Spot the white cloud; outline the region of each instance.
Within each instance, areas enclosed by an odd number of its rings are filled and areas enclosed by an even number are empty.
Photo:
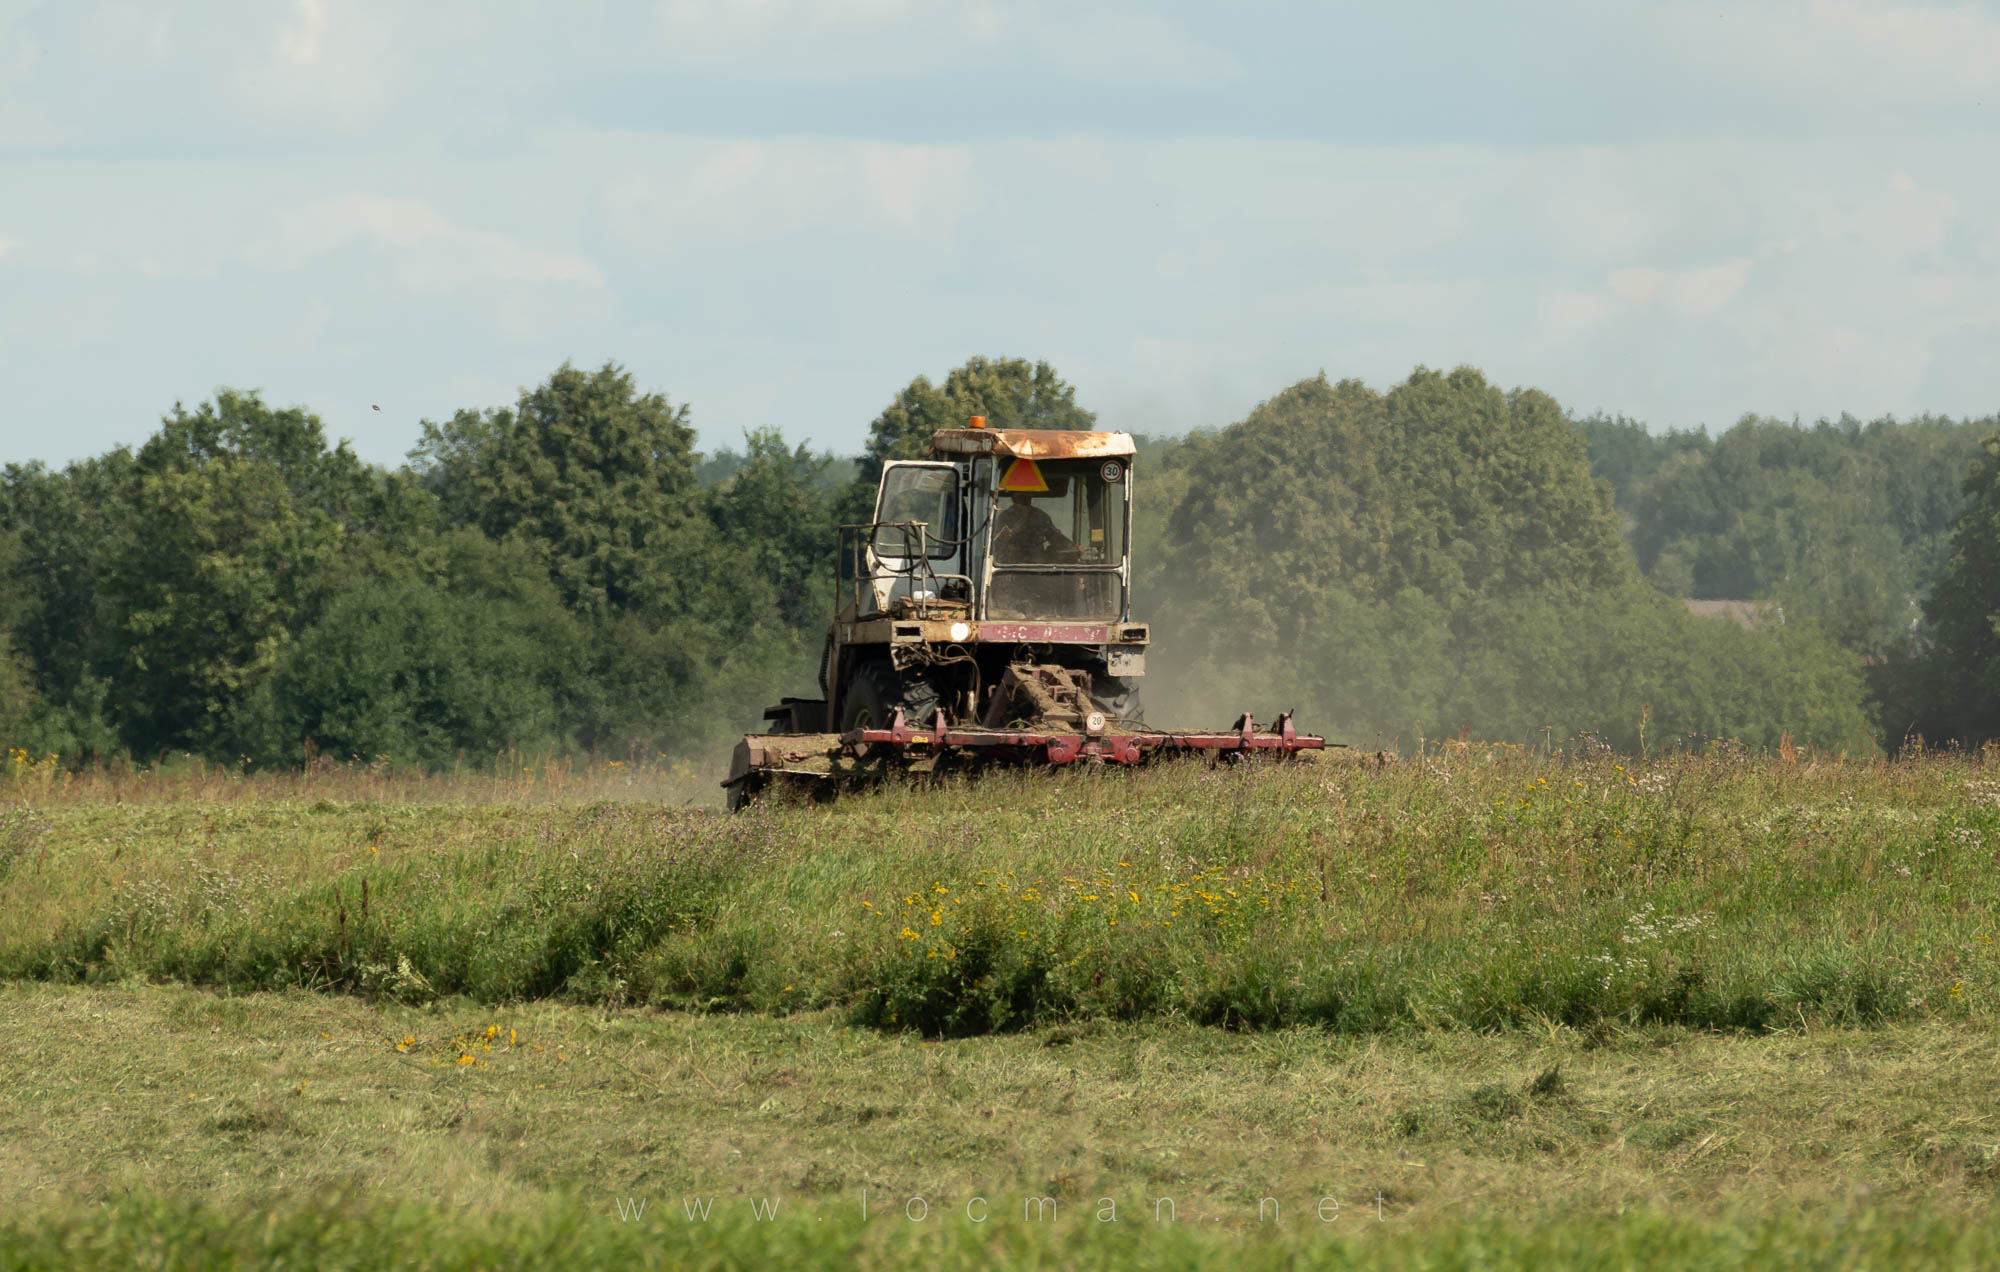
[[[944,14],[944,6],[912,0],[663,0],[655,7],[655,28],[665,51],[674,58],[695,61],[726,61],[749,55],[774,38],[819,38],[858,33],[874,34],[881,26],[920,16],[933,18]]]
[[[1135,3],[1076,4],[1042,0],[1032,3],[948,3],[943,0],[662,0],[654,9],[656,48],[670,63],[688,66],[727,66],[746,79],[853,82],[948,68],[969,75],[1010,67],[1043,67],[1096,82],[1177,85],[1208,82],[1240,73],[1232,58],[1197,39],[1183,25]],[[967,91],[993,91],[969,78]]]
[[[24,82],[32,76],[41,58],[41,47],[38,41],[24,31],[17,29],[6,19],[0,17],[0,90],[5,90],[16,84]]]
[[[1822,106],[1839,107],[1884,100],[1929,104],[1944,99],[1976,99],[2000,90],[2000,19],[1969,5],[1948,6],[1887,0],[1756,0],[1724,6],[1681,4],[1666,10],[1664,27],[1699,60],[1719,64],[1746,85],[1772,83],[1783,93],[1805,87],[1826,94]]]
[[[18,103],[0,103],[0,148],[30,150],[54,149],[77,140],[80,134],[74,129],[57,124],[48,111],[34,104]]]
[[[150,71],[175,62],[188,55],[188,41],[181,37],[195,24],[175,22],[175,15],[166,7],[135,0],[113,0],[86,8],[81,34],[82,51],[93,64],[126,72]]]
[[[1988,206],[1999,195],[1993,174],[1965,169],[1970,153],[1949,148],[1929,155],[1929,181],[1902,168],[1827,168],[1816,151],[1774,157],[1772,180],[1760,193],[1753,227],[1763,245],[1722,263],[1671,268],[1636,264],[1614,268],[1595,288],[1553,290],[1539,309],[1537,361],[1550,368],[1548,388],[1596,383],[1590,392],[1563,395],[1649,418],[1657,424],[1725,424],[1744,411],[1812,417],[1848,411],[1862,417],[1927,410],[1979,415],[1992,410],[1988,368],[1966,354],[1977,332],[2000,325],[2000,262],[1981,257],[1979,235],[1988,222],[1964,208]]]
[[[1882,3],[1877,0],[1810,0],[1805,12],[1818,29],[1842,43],[1841,52],[1864,54],[1875,67],[1904,74],[1911,84],[1935,91],[1979,92],[2000,86],[2000,20],[1969,6],[1944,7],[1933,5]]]
[[[323,43],[327,25],[327,18],[324,0],[297,0],[298,26],[285,29],[279,36],[277,46],[279,53],[288,60],[298,63],[311,64],[320,60],[323,52]]]
[[[1633,265],[1611,271],[1602,288],[1587,291],[1561,290],[1548,299],[1545,315],[1555,337],[1562,338],[1626,312],[1654,307],[1676,316],[1692,318],[1713,315],[1741,293],[1754,261],[1748,256],[1714,265],[1677,269]]]
[[[60,123],[73,142],[103,146],[157,145],[166,138],[198,148],[224,147],[247,138],[282,136],[297,142],[355,133],[385,117],[389,104],[428,87],[424,76],[409,74],[411,60],[462,56],[448,20],[432,20],[421,5],[412,9],[433,27],[407,46],[396,39],[413,11],[372,0],[297,0],[281,5],[262,0],[215,0],[199,5],[166,5],[135,0],[72,0],[40,6],[0,26],[0,113],[21,112]],[[61,142],[18,124],[0,130],[0,144],[46,147]]]
[[[273,55],[253,55],[216,68],[225,79],[231,109],[243,112],[260,127],[276,126],[313,133],[358,131],[383,122],[406,86],[396,81],[414,71],[397,37],[405,15],[397,9],[350,2],[331,9],[328,0],[296,0],[288,17],[274,6],[257,9],[249,29]]]
[[[1882,241],[1900,244],[1908,253],[1935,252],[1944,247],[1953,227],[1960,221],[1961,211],[1957,199],[1944,189],[1922,186],[1906,172],[1898,171],[1890,177],[1890,191],[1864,210],[1856,227],[1857,232],[1882,236]]]
[[[971,147],[828,140],[772,140],[671,144],[659,149],[661,162],[644,164],[609,183],[605,197],[610,226],[623,247],[642,259],[657,260],[725,245],[778,238],[820,237],[855,231],[940,245],[948,243],[973,201]]]
[[[475,281],[571,285],[598,288],[606,283],[602,272],[591,260],[571,252],[533,249],[503,234],[457,225],[422,201],[352,194],[308,205],[286,216],[276,242],[258,249],[257,258],[292,268],[358,240],[367,240],[396,250],[398,276],[413,286],[440,290]]]
[[[958,213],[970,199],[966,187],[972,165],[970,152],[963,147],[864,145],[859,148],[861,187],[870,204],[890,223],[912,232],[948,235]]]
[[[1184,27],[1159,14],[1139,9],[1060,5],[1015,22],[1012,32],[1019,48],[1031,59],[1080,79],[1112,83],[1187,86],[1238,78],[1243,71],[1233,57],[1193,37]]]
[[[1674,313],[1689,317],[1707,316],[1720,309],[1741,291],[1753,263],[1748,257],[1716,265],[1676,271],[1649,269],[1622,270],[1614,273],[1610,282],[1614,292],[1640,303],[1661,303]]]

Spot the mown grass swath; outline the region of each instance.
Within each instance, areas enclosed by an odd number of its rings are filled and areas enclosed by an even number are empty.
[[[780,1218],[762,1222],[738,1212],[693,1225],[672,1208],[631,1222],[609,1222],[599,1208],[570,1203],[528,1213],[472,1213],[417,1204],[321,1203],[284,1208],[245,1224],[190,1200],[140,1197],[40,1220],[31,1228],[0,1220],[0,1263],[21,1268],[122,1268],[151,1264],[222,1269],[243,1266],[420,1266],[428,1268],[726,1267],[958,1269],[1055,1266],[1077,1270],[1126,1268],[1142,1257],[1150,1266],[1292,1269],[1652,1268],[1719,1269],[1758,1264],[1812,1269],[1905,1266],[1977,1268],[2000,1260],[2000,1225],[1860,1211],[1830,1221],[1793,1217],[1698,1220],[1650,1210],[1610,1216],[1492,1216],[1375,1234],[1350,1218],[1345,1230],[1267,1233],[1148,1227],[1138,1224],[906,1221],[877,1219],[871,1228],[847,1218],[837,1224]]]

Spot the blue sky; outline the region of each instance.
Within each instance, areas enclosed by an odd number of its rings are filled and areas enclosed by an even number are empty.
[[[1295,379],[1321,372],[1389,385],[1417,365],[1476,364],[1497,381],[1664,426],[1726,426],[1741,414],[1988,414],[2000,409],[2000,6],[1833,0],[1744,3],[1278,4],[929,3],[924,0],[674,0],[526,5],[360,0],[0,1],[0,461],[70,459],[144,439],[166,409],[229,384],[310,407],[369,460],[399,462],[424,419],[506,402],[562,362],[616,362],[690,409],[707,447],[763,425],[846,452],[900,385],[978,354],[1048,357],[1108,426],[1163,432],[1230,422]]]

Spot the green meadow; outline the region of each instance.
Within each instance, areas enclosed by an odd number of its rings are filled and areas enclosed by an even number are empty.
[[[0,1265],[556,1267],[586,1260],[658,1266],[1852,1266],[1990,1264],[2000,1257],[2000,1067],[1991,1059],[2000,977],[2000,763],[1981,755],[1857,763],[1720,748],[1638,762],[1599,752],[1448,745],[1402,763],[1081,771],[883,788],[826,805],[771,803],[730,818],[695,776],[621,765],[416,779],[361,768],[253,778],[214,770],[70,776],[14,759],[0,795]]]

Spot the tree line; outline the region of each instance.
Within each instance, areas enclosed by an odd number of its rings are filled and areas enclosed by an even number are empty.
[[[61,467],[15,461],[0,471],[0,744],[77,759],[189,753],[229,764],[294,765],[316,753],[436,767],[508,750],[669,754],[707,761],[769,701],[812,683],[832,601],[835,527],[866,519],[882,463],[923,454],[932,431],[984,413],[995,427],[1097,427],[1048,363],[976,357],[936,382],[920,376],[891,397],[857,456],[821,454],[766,430],[709,455],[697,452],[690,412],[616,367],[560,368],[512,402],[428,423],[403,465],[364,464],[309,412],[232,389],[167,414],[147,441]],[[1335,737],[1367,743],[1468,730],[1489,739],[1597,733],[1622,746],[1728,737],[1769,745],[1781,737],[1854,751],[1897,746],[1910,731],[1976,744],[2000,731],[2000,452],[1995,420],[1796,424],[1747,418],[1726,433],[1651,433],[1628,419],[1572,418],[1548,395],[1421,368],[1387,392],[1319,377],[1290,385],[1231,426],[1140,442],[1134,615],[1155,622],[1154,684],[1201,686],[1185,705],[1289,706]],[[1682,597],[1758,600],[1765,616],[1752,628],[1690,615]]]

